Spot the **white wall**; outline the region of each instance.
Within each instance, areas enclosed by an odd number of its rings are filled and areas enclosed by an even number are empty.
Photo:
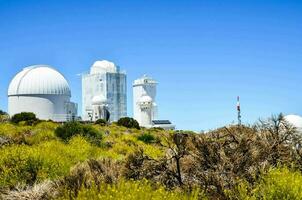
[[[25,112],[31,112],[35,113],[38,118],[41,119],[46,120],[50,119],[56,121],[65,121],[68,110],[68,103],[70,103],[70,98],[69,96],[59,95],[22,95],[18,96],[9,96],[8,101],[8,112],[10,116],[11,116],[18,113]]]

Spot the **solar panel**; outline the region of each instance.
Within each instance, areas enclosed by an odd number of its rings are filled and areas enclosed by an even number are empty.
[[[152,123],[156,125],[165,124],[170,124],[172,123],[168,120],[153,120]]]

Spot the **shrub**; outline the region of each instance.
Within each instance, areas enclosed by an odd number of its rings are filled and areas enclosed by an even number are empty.
[[[57,127],[57,129],[55,131],[56,136],[64,140],[64,141],[68,141],[72,136],[76,135],[80,135],[83,131],[83,125],[78,122],[68,122],[61,126]]]
[[[23,121],[26,122],[26,125],[31,125],[39,120],[37,119],[35,114],[30,112],[22,112],[17,114],[16,114],[11,118],[11,122],[16,123],[14,124],[18,124],[18,123]]]
[[[7,115],[7,113],[2,110],[0,110],[0,115]]]
[[[152,134],[148,133],[145,133],[137,137],[138,140],[143,142],[147,144],[149,144],[155,142],[155,138]]]
[[[124,118],[120,118],[117,123],[118,126],[123,126],[127,128],[131,128],[140,129],[139,123],[134,119],[133,118],[125,117]]]
[[[98,145],[100,145],[101,139],[102,141],[103,136],[98,130],[89,125],[81,125],[83,126],[83,130],[82,135],[83,136],[90,142],[93,144]]]
[[[103,119],[99,119],[94,123],[100,125],[104,126],[108,123]]]
[[[98,187],[102,184],[112,184],[117,182],[121,176],[120,172],[122,168],[121,162],[117,162],[110,159],[103,159],[99,160],[91,159],[79,164],[72,168],[70,174],[64,178],[63,183],[64,189],[68,191],[71,196],[76,197],[78,196],[78,192],[80,191],[82,187],[90,187],[93,185]]]
[[[66,142],[70,140],[70,138],[71,138],[76,135],[81,135],[87,139],[89,141],[94,144],[99,145],[101,140],[102,140],[102,134],[97,130],[91,126],[89,125],[84,125],[78,122],[67,122],[62,126],[58,127],[55,131],[56,136],[57,136],[62,139]]]
[[[0,115],[0,123],[7,122],[11,121],[10,120],[9,115]]]

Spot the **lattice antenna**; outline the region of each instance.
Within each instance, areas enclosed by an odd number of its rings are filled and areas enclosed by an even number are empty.
[[[238,119],[238,125],[241,125],[241,107],[240,102],[240,98],[238,95],[237,100],[237,105]]]

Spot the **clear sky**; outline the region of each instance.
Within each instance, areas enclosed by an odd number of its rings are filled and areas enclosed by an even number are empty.
[[[150,75],[159,82],[157,100],[160,118],[169,119],[181,129],[200,130],[212,129],[236,121],[236,96],[241,95],[243,123],[254,123],[259,117],[264,118],[280,112],[302,114],[302,90],[301,86],[302,68],[302,1],[256,0],[251,1],[183,0],[164,1],[90,0],[83,1],[71,0],[50,1],[34,0],[0,0],[0,109],[7,110],[7,88],[11,78],[24,67],[34,64],[48,64],[53,66],[66,76],[72,89],[72,99],[81,105],[81,80],[77,74],[87,71],[95,60],[107,59],[114,62],[127,71],[128,77],[128,115],[132,117],[132,91],[131,87],[133,80],[144,74]]]

